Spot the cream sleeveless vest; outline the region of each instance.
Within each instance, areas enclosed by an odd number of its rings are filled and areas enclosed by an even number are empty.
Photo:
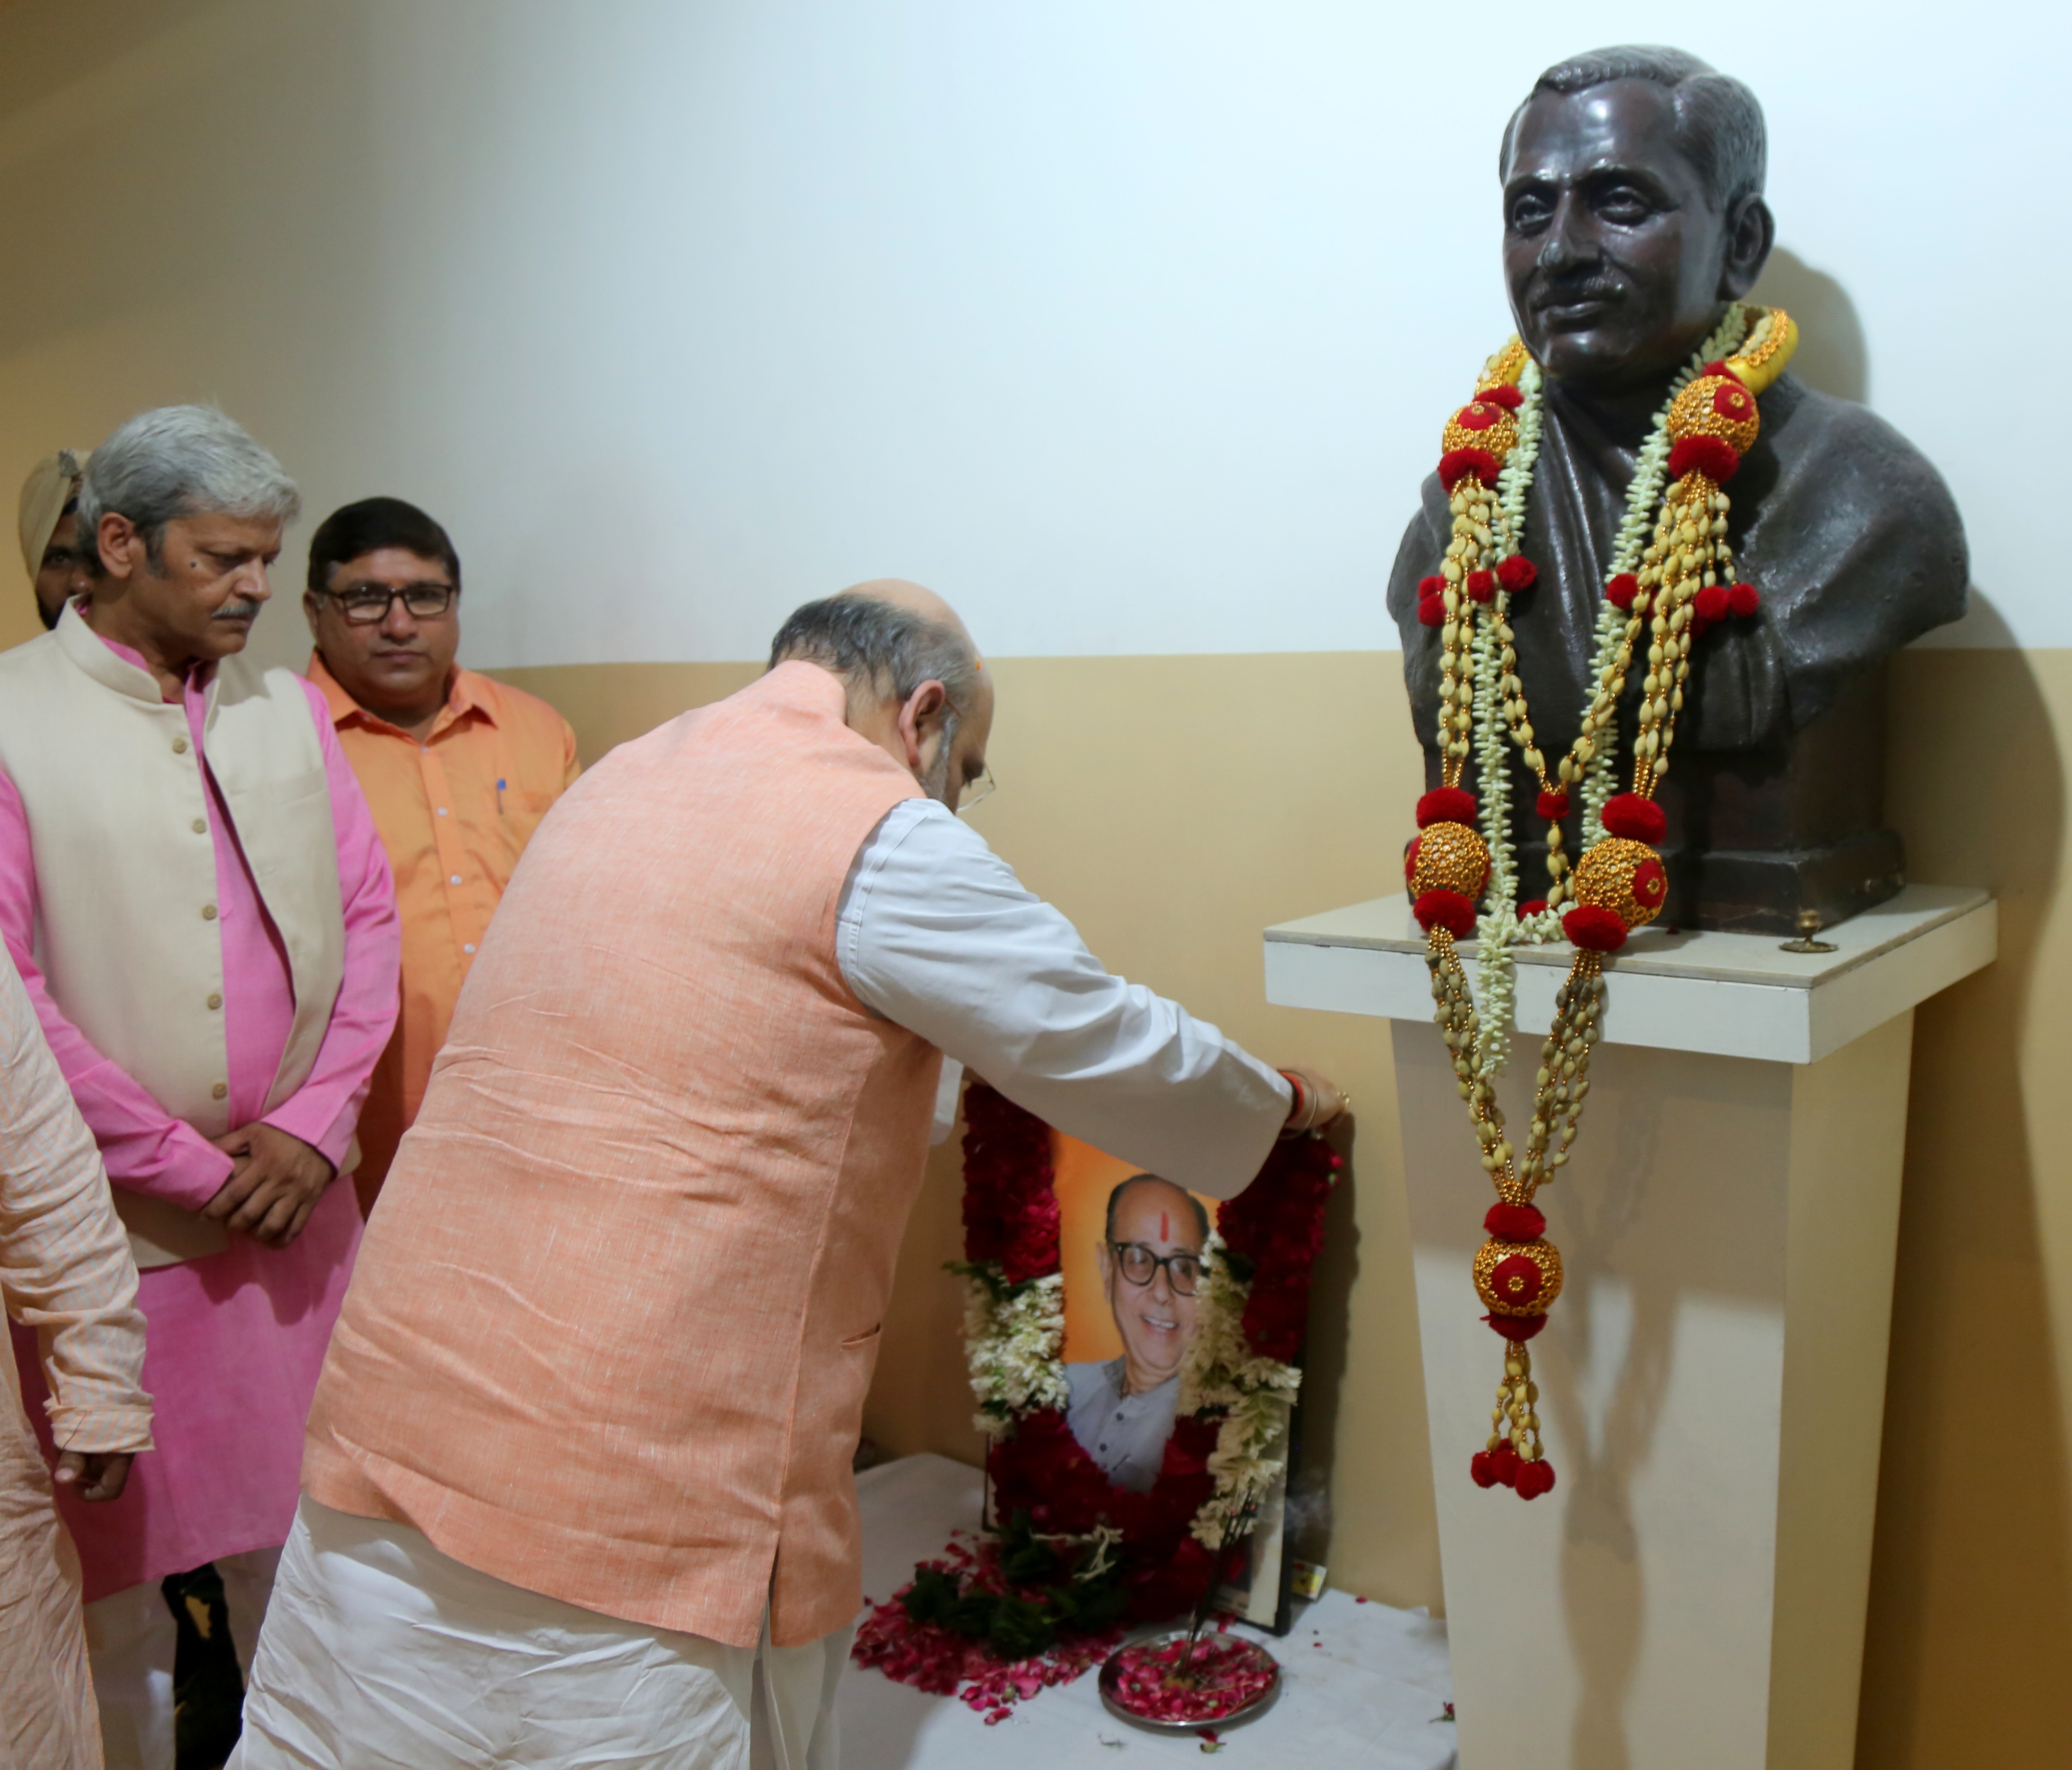
[[[214,916],[217,881],[206,788],[183,706],[165,702],[151,674],[116,656],[68,605],[55,630],[0,655],[0,764],[18,791],[28,820],[38,894],[35,955],[60,1012],[171,1113],[209,1137],[229,1130],[220,928]],[[296,1001],[291,1032],[266,1100],[269,1110],[299,1088],[313,1066],[343,978],[344,940],[335,834],[323,756],[311,708],[299,679],[283,669],[261,672],[235,656],[220,663],[208,690],[203,746],[263,904],[285,946]],[[141,1268],[192,1258],[225,1245],[222,1229],[166,1202],[117,1185],[113,1192]]]
[[[462,992],[419,1114],[389,1172],[328,1352],[306,1441],[305,1489],[334,1509],[409,1522],[463,1565],[601,1614],[752,1647],[768,1601],[772,1640],[796,1645],[847,1624],[861,1603],[860,1536],[851,1465],[902,1236],[924,1167],[941,1054],[919,1036],[870,1013],[845,984],[835,951],[837,907],[849,866],[879,821],[919,789],[903,768],[845,725],[842,685],[816,665],[790,662],[742,691],[611,751],[556,803],[525,851]]]

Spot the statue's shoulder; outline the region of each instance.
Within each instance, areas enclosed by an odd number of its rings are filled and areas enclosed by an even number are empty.
[[[1895,525],[1925,539],[1938,534],[1963,546],[1962,519],[1947,484],[1927,456],[1890,423],[1861,404],[1811,388],[1787,373],[1762,398],[1763,437],[1774,458],[1778,488],[1794,499],[1818,500],[1829,506],[1832,518]]]
[[[1969,558],[1961,517],[1947,484],[1927,457],[1890,424],[1859,404],[1811,389],[1787,375],[1762,397],[1762,438],[1727,490],[1736,509],[1749,512],[1740,558],[1761,589],[1770,617],[1802,655],[1864,659],[1892,649],[1963,615],[1969,587]]]

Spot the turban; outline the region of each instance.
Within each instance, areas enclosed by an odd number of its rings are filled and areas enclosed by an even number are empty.
[[[51,537],[62,518],[67,504],[76,499],[88,456],[61,449],[56,455],[38,462],[23,485],[19,508],[19,535],[25,565],[31,579],[36,575]]]

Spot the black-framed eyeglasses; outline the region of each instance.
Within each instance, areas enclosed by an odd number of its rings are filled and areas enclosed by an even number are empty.
[[[1133,1286],[1148,1286],[1160,1267],[1166,1269],[1171,1289],[1178,1295],[1191,1297],[1196,1294],[1204,1266],[1199,1255],[1183,1252],[1161,1257],[1141,1243],[1109,1243],[1124,1276]]]
[[[428,620],[447,614],[458,593],[458,586],[428,579],[398,587],[372,583],[359,583],[323,593],[336,603],[343,619],[352,624],[374,624],[384,621],[398,597],[413,618]]]

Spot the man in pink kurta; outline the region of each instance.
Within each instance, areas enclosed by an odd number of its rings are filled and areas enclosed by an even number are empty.
[[[267,594],[265,572],[294,495],[276,463],[220,414],[175,409],[133,421],[109,439],[107,481],[84,489],[83,512],[101,525],[102,572],[92,597],[67,607],[55,632],[0,657],[0,692],[79,710],[77,723],[0,711],[0,932],[116,1188],[134,1246],[170,1245],[139,1254],[147,1346],[142,1382],[156,1399],[155,1449],[140,1456],[123,1500],[91,1509],[59,1501],[79,1546],[109,1763],[170,1768],[172,1624],[155,1583],[212,1560],[224,1566],[234,1636],[248,1662],[276,1555],[295,1513],[302,1424],[358,1244],[360,1220],[347,1173],[354,1121],[397,1013],[398,943],[390,878],[378,835],[318,690],[283,671],[258,677],[234,657]],[[150,1016],[150,990],[110,1011],[107,982],[64,939],[73,893],[99,892],[109,938],[143,953],[162,937],[171,968],[201,960],[207,980],[164,1007],[166,1040],[218,1039],[193,1105],[162,1100],[102,1047]],[[32,1338],[15,1330],[23,1396],[41,1428],[43,1382]],[[74,790],[55,791],[45,742],[68,750]],[[130,788],[109,777],[146,759],[171,772]],[[154,822],[170,785],[192,799]],[[125,789],[148,792],[129,815],[118,801]],[[199,452],[201,465],[182,483],[179,463]],[[118,471],[141,458],[159,475]]]

